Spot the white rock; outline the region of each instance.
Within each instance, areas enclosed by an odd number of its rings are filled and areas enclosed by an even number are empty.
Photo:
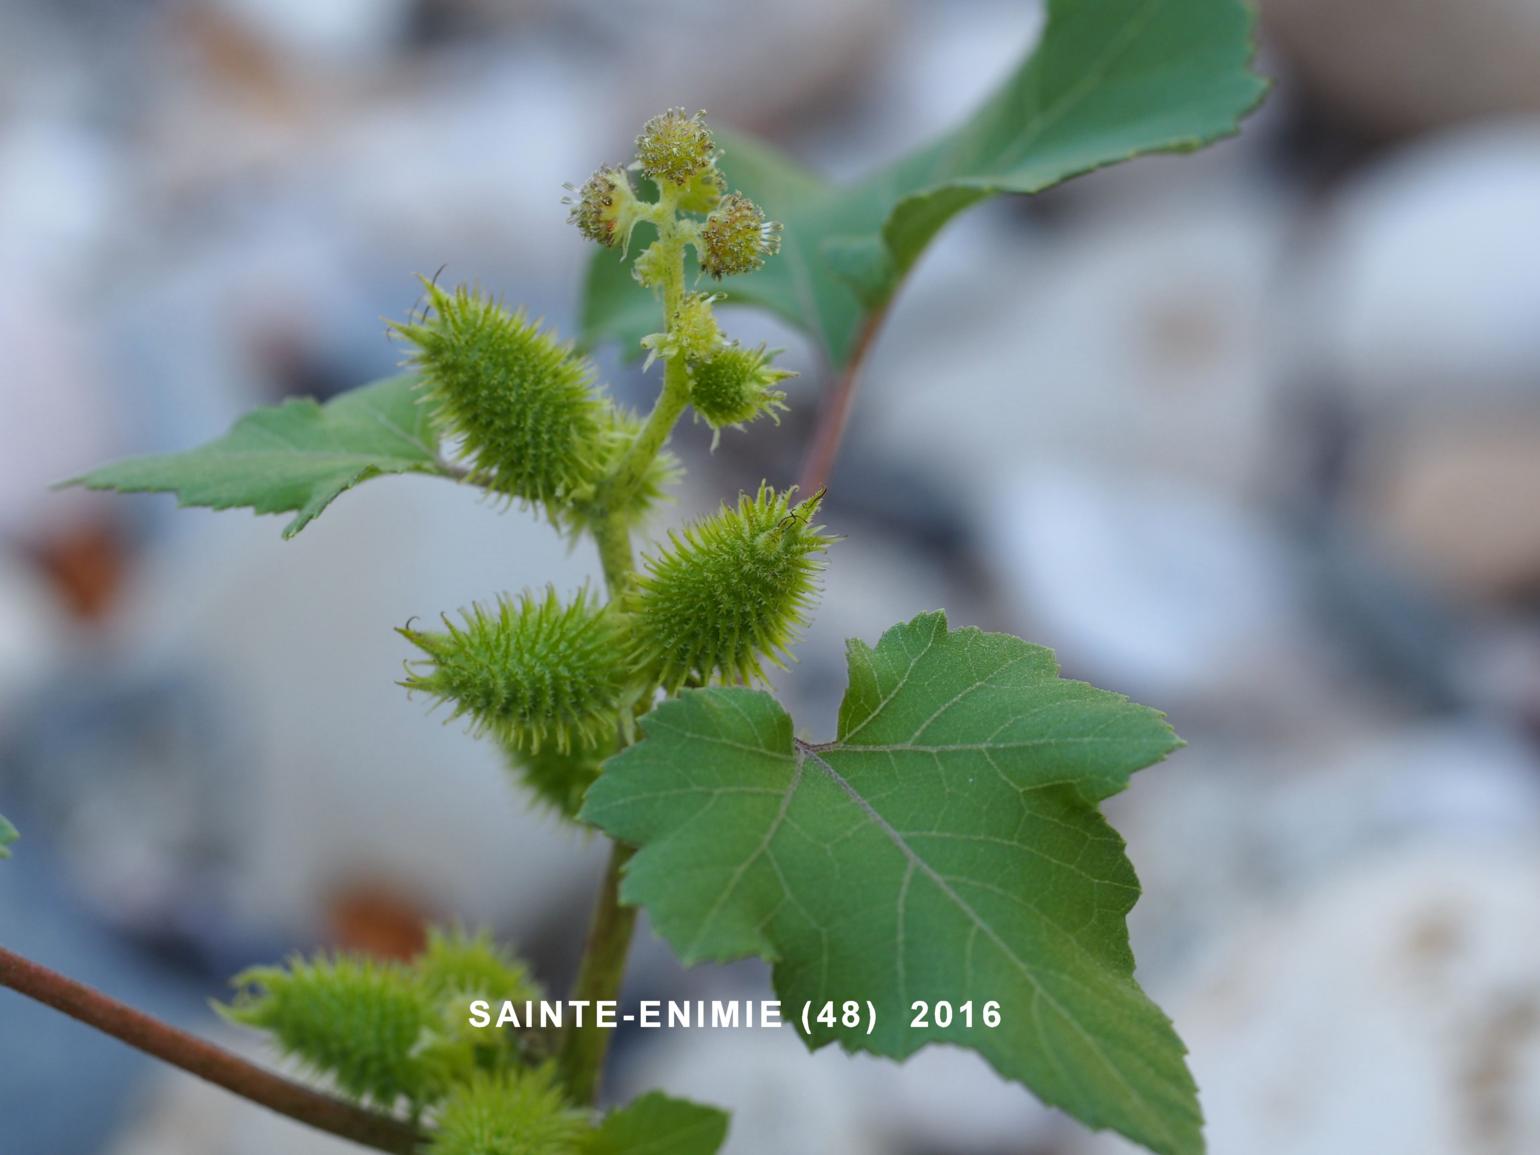
[[[531,812],[505,776],[498,750],[438,716],[395,684],[412,649],[392,628],[546,580],[570,592],[596,565],[588,548],[571,554],[552,530],[529,514],[500,514],[471,490],[431,478],[379,478],[347,494],[292,542],[279,540],[280,520],[236,513],[180,516],[184,530],[143,574],[123,605],[121,643],[148,663],[203,670],[210,692],[223,695],[246,748],[245,767],[209,767],[209,774],[249,772],[256,801],[244,825],[250,837],[235,905],[248,918],[306,934],[320,922],[328,888],[365,879],[395,884],[433,910],[471,923],[498,922],[520,937],[556,910],[585,911],[603,848],[543,813]]]
[[[1495,403],[1533,403],[1540,381],[1540,327],[1535,326],[1533,302],[1540,299],[1540,212],[1540,123],[1519,123],[1453,132],[1403,150],[1350,185],[1330,209],[1316,245],[1295,282],[1293,336],[1312,352],[1312,370],[1347,387],[1366,404],[1417,405],[1445,415]]]
[[[406,31],[413,9],[412,0],[328,0],[324,3],[291,0],[204,0],[210,7],[236,23],[290,63],[302,63],[319,71],[379,59],[396,47]]]
[[[1515,415],[1505,420],[1478,414],[1464,420],[1404,422],[1379,431],[1355,471],[1348,512],[1357,519],[1365,540],[1377,540],[1447,594],[1475,601],[1522,600],[1540,584],[1540,421]]]
[[[1001,235],[998,221],[982,215],[966,221],[962,237],[947,234],[900,299],[870,364],[852,439],[906,462],[922,463],[958,488],[964,502],[987,501],[1024,461],[1156,471],[1233,488],[1256,484],[1270,434],[1264,341],[1270,276],[1280,240],[1275,215],[1232,193],[1126,212],[1095,214],[1050,241]]]
[[[947,1048],[925,1050],[901,1065],[864,1055],[850,1055],[832,1046],[811,1054],[789,1026],[778,1031],[663,1032],[623,1068],[620,1083],[625,1098],[656,1088],[732,1110],[733,1123],[721,1155],[782,1155],[786,1152],[837,1152],[841,1155],[881,1155],[897,1150],[944,1150],[954,1155],[982,1155],[1016,1148],[1051,1134],[1056,1121],[1025,1090],[998,1077],[974,1054]]]
[[[1313,639],[1297,585],[1297,567],[1284,544],[1264,522],[1231,500],[1179,481],[1042,465],[1023,469],[1014,480],[1000,484],[989,507],[995,532],[984,539],[998,579],[1036,642],[1058,649],[1081,674],[1170,705],[1178,698],[1216,697],[1263,699],[1281,686],[1311,677]]]
[[[1224,943],[1191,991],[1168,1007],[1188,1044],[1206,1115],[1211,1155],[1360,1155],[1367,1151],[1394,1151],[1402,1155],[1503,1155],[1540,1149],[1540,981],[1534,965],[1540,954],[1540,921],[1535,918],[1534,897],[1540,885],[1540,847],[1526,841],[1425,843],[1361,865],[1283,909],[1260,909]],[[1075,1146],[1077,1155],[1132,1151],[1130,1145],[1111,1138],[1086,1139]]]

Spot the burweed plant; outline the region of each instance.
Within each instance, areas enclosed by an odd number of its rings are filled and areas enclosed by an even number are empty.
[[[343,491],[381,473],[432,473],[480,488],[500,505],[535,510],[560,534],[596,543],[605,587],[489,592],[485,601],[402,627],[406,687],[501,746],[526,789],[558,814],[615,840],[572,999],[591,1006],[617,998],[637,907],[687,964],[755,955],[770,961],[784,1017],[807,1040],[901,1059],[927,1043],[961,1045],[1092,1127],[1110,1127],[1163,1155],[1202,1151],[1201,1117],[1181,1040],[1136,984],[1124,918],[1139,893],[1135,874],[1097,804],[1180,744],[1159,713],[1059,675],[1052,653],[1013,637],[950,627],[940,611],[894,626],[874,645],[848,643],[849,681],[833,741],[810,742],[762,684],[789,656],[817,598],[825,555],[837,539],[820,525],[827,476],[863,357],[904,275],[948,218],[997,192],[1027,193],[1144,151],[1190,149],[1230,132],[1263,92],[1250,68],[1252,13],[1237,0],[1054,0],[1037,52],[959,129],[852,186],[832,187],[758,144],[718,137],[703,115],[673,108],[645,122],[630,163],[601,167],[567,195],[571,224],[599,247],[584,299],[584,341],[622,339],[661,381],[645,417],[615,403],[579,349],[473,288],[423,283],[423,309],[391,327],[408,354],[403,374],[321,404],[296,400],[246,416],[226,437],[189,453],[127,461],[78,479],[94,489],[173,491],[187,504],[293,514],[285,535],[299,532]],[[481,1029],[467,1014],[473,1000],[519,1005],[542,996],[526,967],[484,935],[436,932],[409,964],[327,953],[241,973],[225,1017],[263,1032],[327,1091],[289,1083],[0,951],[0,980],[295,1118],[385,1150],[480,1155],[717,1151],[728,1126],[721,1111],[654,1093],[601,1115],[595,1107],[609,1032],[591,1015],[558,1028]],[[779,416],[788,404],[775,351],[732,340],[717,312],[727,302],[766,307],[808,334],[835,373],[800,487],[766,482],[636,554],[635,538],[683,470],[666,443],[687,411],[720,434]],[[0,857],[15,832],[0,818]]]

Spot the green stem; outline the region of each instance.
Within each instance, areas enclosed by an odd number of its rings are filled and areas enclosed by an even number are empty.
[[[599,552],[601,564],[607,588],[613,598],[622,593],[634,569],[634,563],[629,530],[623,520],[611,514],[604,517],[595,523],[592,530]]]
[[[682,361],[671,359],[665,362],[664,381],[659,397],[638,435],[607,476],[599,482],[589,508],[593,513],[591,524],[607,586],[612,597],[620,596],[630,580],[635,566],[626,519],[617,511],[625,509],[642,483],[650,464],[662,450],[689,401],[689,377]]]
[[[583,1027],[571,1027],[564,1033],[557,1061],[572,1100],[585,1106],[596,1102],[612,1030],[595,1026],[592,1004],[618,999],[637,916],[636,908],[621,904],[620,887],[625,866],[635,851],[614,842],[571,998],[590,1003]],[[634,563],[627,520],[618,512],[625,509],[689,403],[690,379],[682,357],[666,358],[661,391],[639,434],[597,487],[591,505],[593,531],[611,598],[621,595],[633,577]],[[661,288],[666,327],[672,324],[684,294],[683,249],[670,198],[659,222],[660,242],[673,248],[670,276]]]
[[[634,850],[615,842],[595,911],[572,998],[590,1003],[582,1028],[570,1028],[564,1037],[559,1062],[568,1089],[575,1102],[586,1105],[596,1102],[604,1063],[612,1031],[594,1026],[592,1003],[618,998],[637,915],[636,907],[622,905],[619,893],[622,873]]]
[[[673,429],[689,402],[689,381],[687,369],[681,359],[671,359],[665,362],[663,387],[655,404],[638,436],[618,462],[614,471],[599,487],[599,500],[610,502],[610,509],[621,505],[631,497],[643,478],[648,467],[665,445]]]

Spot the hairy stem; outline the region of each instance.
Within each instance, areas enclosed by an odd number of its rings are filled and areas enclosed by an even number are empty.
[[[619,891],[623,868],[634,852],[631,848],[615,842],[595,910],[572,998],[592,1002],[618,998],[637,915],[636,907],[621,905]],[[596,1101],[611,1030],[598,1028],[593,1021],[593,1009],[590,1005],[583,1027],[570,1029],[565,1036],[559,1062],[570,1093],[576,1102],[588,1105]]]
[[[838,455],[858,387],[864,362],[885,315],[885,310],[879,308],[868,316],[858,337],[850,359],[825,397],[805,458],[799,481],[799,490],[805,495],[814,493],[826,485]]]
[[[593,531],[607,588],[612,598],[621,595],[633,571],[634,565],[630,534],[623,520],[613,515],[607,515],[594,524]]]
[[[260,1105],[312,1127],[381,1151],[411,1155],[424,1137],[412,1124],[389,1115],[372,1111],[322,1093],[258,1067],[243,1058],[156,1019],[10,951],[0,948],[0,984],[80,1021],[135,1048]]]
[[[634,851],[615,842],[593,915],[572,998],[590,1003],[583,1027],[570,1027],[563,1036],[558,1062],[570,1095],[578,1104],[596,1103],[612,1030],[596,1027],[591,1004],[618,998],[637,915],[636,908],[622,905],[619,892],[623,870]],[[647,469],[663,448],[689,402],[690,378],[683,357],[671,356],[664,360],[663,384],[658,397],[639,434],[596,490],[593,507],[599,513],[593,530],[611,597],[621,595],[633,576],[634,564],[627,522],[619,513],[642,483]],[[660,288],[666,328],[671,327],[685,293],[683,275],[684,242],[677,229],[671,196],[665,194],[658,224],[661,243],[672,247],[669,276]]]
[[[624,507],[642,481],[650,464],[662,450],[689,401],[689,379],[686,367],[681,359],[671,358],[665,362],[663,387],[651,412],[637,437],[626,450],[610,474],[599,483],[594,501],[595,508],[605,511],[600,523],[614,520],[613,511]],[[606,544],[601,536],[599,543],[602,555]],[[625,570],[631,569],[628,559]]]

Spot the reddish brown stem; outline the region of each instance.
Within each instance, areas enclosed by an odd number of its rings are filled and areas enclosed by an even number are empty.
[[[269,1072],[232,1053],[153,1018],[99,992],[0,947],[0,984],[80,1021],[135,1048],[249,1100],[319,1130],[395,1155],[412,1155],[423,1137],[413,1125],[391,1116],[364,1109]]]
[[[826,485],[838,454],[853,405],[865,359],[884,317],[885,310],[879,309],[868,315],[857,338],[849,360],[832,387],[825,396],[804,461],[798,488],[802,494],[812,494]]]

